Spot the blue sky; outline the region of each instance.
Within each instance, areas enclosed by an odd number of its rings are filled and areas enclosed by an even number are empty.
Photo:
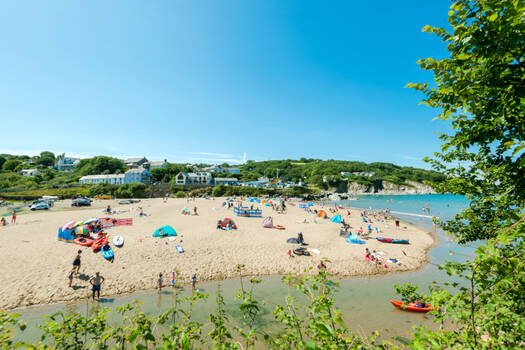
[[[154,160],[166,159],[176,162],[239,162],[245,152],[248,159],[258,160],[309,157],[313,158],[392,162],[397,164],[428,167],[420,160],[440,149],[436,131],[447,131],[448,125],[431,119],[438,113],[418,103],[423,95],[403,87],[409,82],[431,81],[431,74],[420,70],[416,62],[420,58],[446,56],[445,48],[438,39],[420,30],[425,25],[447,26],[448,1],[359,1],[170,1],[62,1],[28,2],[15,0],[0,2],[0,120],[1,124],[0,153],[33,153],[45,150],[83,156],[103,154],[121,157],[144,155]]]

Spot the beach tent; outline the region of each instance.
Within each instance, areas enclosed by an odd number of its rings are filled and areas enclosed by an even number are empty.
[[[153,237],[164,237],[177,236],[177,234],[175,230],[170,226],[168,225],[164,225],[166,226],[162,226],[157,229],[152,236]]]
[[[70,230],[64,230],[63,228],[59,228],[58,231],[58,240],[69,243],[73,243],[75,238],[72,231]]]
[[[300,202],[299,206],[300,209],[304,209],[307,208],[307,204],[301,203]]]
[[[318,217],[322,218],[326,218],[327,215],[325,211],[324,210],[320,210],[318,213]]]
[[[313,203],[312,202],[308,202],[307,206],[308,204],[308,208],[309,207],[313,206]]]
[[[270,215],[269,217],[267,217],[263,220],[263,224],[262,224],[264,228],[273,228],[274,224],[273,226],[273,219]]]
[[[331,220],[330,218],[330,221],[336,223],[340,223],[342,222],[341,215],[338,214],[338,215],[333,216]]]

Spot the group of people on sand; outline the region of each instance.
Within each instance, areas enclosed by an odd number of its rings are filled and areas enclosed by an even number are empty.
[[[378,265],[383,265],[384,263],[386,268],[386,264],[384,262],[384,256],[383,258],[384,253],[382,252],[376,252],[376,250],[373,250],[373,252],[370,252],[368,248],[365,248],[365,260],[374,263]]]
[[[92,295],[92,299],[95,300],[95,295],[100,301],[100,295],[101,287],[105,280],[105,278],[99,274],[101,272],[96,272],[94,276],[93,276],[88,280],[91,285]],[[81,258],[82,250],[78,250],[75,258],[73,261],[73,267],[69,274],[68,273],[68,278],[69,282],[68,287],[73,288],[72,284],[74,276],[80,274]]]
[[[11,223],[14,224],[16,223],[16,210],[13,210],[11,217]],[[5,217],[3,215],[0,220],[0,226],[6,226],[8,223]]]

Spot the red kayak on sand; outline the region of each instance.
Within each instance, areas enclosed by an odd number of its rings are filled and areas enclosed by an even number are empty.
[[[95,252],[100,250],[102,246],[106,245],[108,243],[108,239],[107,236],[103,236],[103,237],[95,241],[92,246],[92,250]]]
[[[91,239],[82,237],[78,237],[74,239],[74,243],[78,245],[85,246],[89,246],[93,245],[94,242]]]
[[[420,307],[418,306],[414,303],[410,303],[406,304],[405,302],[401,301],[391,300],[391,302],[395,307],[405,311],[418,312],[422,313],[426,313],[430,311],[433,311],[437,308],[434,308],[430,305],[426,305],[429,307]],[[407,306],[403,306],[403,304],[405,305]],[[439,310],[439,306],[437,309]]]

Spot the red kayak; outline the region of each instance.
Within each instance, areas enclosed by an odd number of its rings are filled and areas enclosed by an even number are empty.
[[[92,250],[95,252],[100,250],[102,246],[106,245],[108,243],[108,239],[107,236],[103,236],[103,237],[95,241],[92,246]]]
[[[405,311],[418,312],[422,313],[426,313],[430,311],[434,311],[435,309],[430,305],[426,305],[429,307],[418,307],[415,303],[411,303],[407,304],[405,302],[401,301],[391,300],[391,302],[395,307]],[[403,307],[403,304],[407,306]],[[437,309],[439,310],[439,306]]]
[[[82,237],[78,237],[74,239],[74,243],[78,245],[85,246],[89,246],[93,245],[94,242],[91,239]]]

